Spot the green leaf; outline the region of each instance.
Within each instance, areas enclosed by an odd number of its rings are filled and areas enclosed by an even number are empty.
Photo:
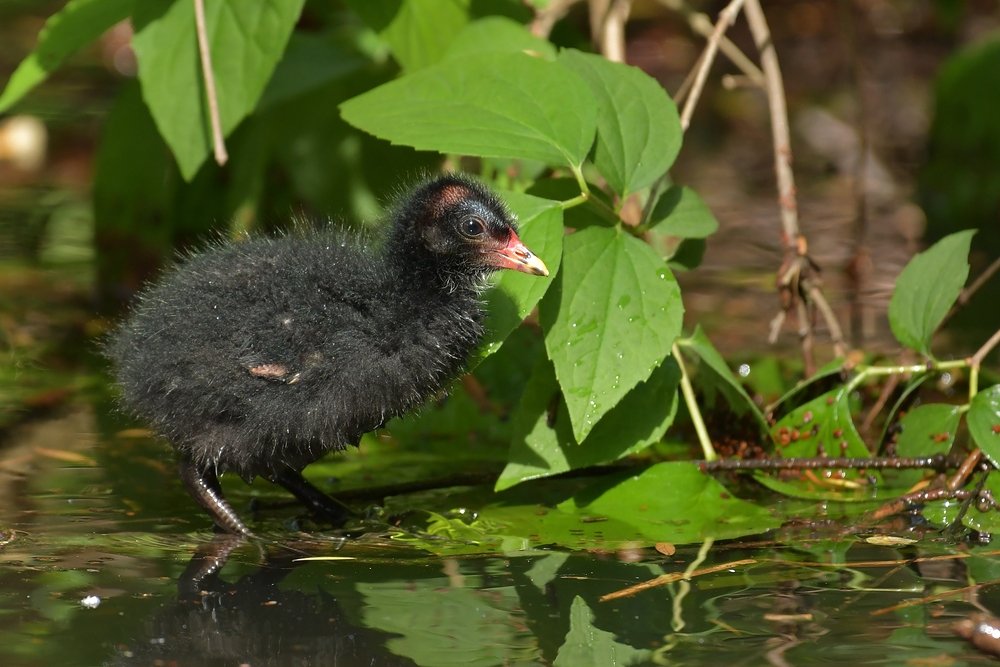
[[[469,0],[348,0],[347,5],[352,9],[389,44],[394,57],[407,73],[432,65],[440,61],[449,45],[468,22]]]
[[[581,164],[591,147],[596,129],[595,103],[588,87],[579,77],[557,64],[519,53],[491,53],[444,62],[380,86],[341,105],[342,117],[352,125],[391,142],[421,149],[486,157],[521,158],[574,166]]]
[[[772,429],[771,436],[779,446],[782,458],[821,456],[820,449],[829,457],[845,457],[868,458],[870,454],[854,425],[851,415],[846,387],[841,386],[799,407],[782,418]],[[797,497],[851,501],[864,501],[873,499],[880,485],[864,485],[865,477],[873,474],[878,482],[882,476],[869,470],[864,478],[856,471],[845,471],[847,481],[851,484],[863,484],[860,488],[839,485],[840,479],[827,479],[822,471],[801,474],[797,480],[785,480],[762,473],[755,474],[755,478],[772,490]]]
[[[196,38],[193,3],[182,0],[144,0],[136,5],[133,45],[138,60],[143,96],[162,135],[171,149],[186,180],[192,179],[211,150],[211,131]],[[206,22],[223,133],[227,135],[254,109],[283,53],[305,0],[262,0],[255,2],[240,0],[206,0]]]
[[[991,462],[995,466],[1000,465],[1000,385],[995,385],[976,394],[972,401],[967,418],[968,427],[977,445]]]
[[[710,389],[718,389],[736,415],[743,415],[749,410],[766,433],[770,427],[763,414],[731,371],[723,358],[714,347],[698,324],[691,338],[678,340],[678,346],[683,350],[694,352],[702,362],[696,378]]]
[[[711,476],[701,473],[696,465],[689,462],[665,462],[653,466],[637,475],[631,472],[600,482],[608,489],[589,502],[583,499],[590,493],[586,490],[559,507],[564,510],[576,507],[578,513],[593,518],[607,517],[634,525],[647,539],[681,544],[699,542],[709,537],[724,539],[763,532],[780,525],[781,521],[771,516],[767,509],[734,497]]]
[[[444,56],[445,60],[490,52],[528,52],[532,55],[538,55],[548,60],[556,60],[556,48],[546,40],[535,36],[522,25],[506,17],[491,16],[470,23],[452,40]]]
[[[508,335],[535,307],[548,289],[560,267],[563,241],[562,210],[556,202],[514,192],[504,192],[503,196],[518,219],[520,238],[534,253],[544,261],[550,273],[548,277],[533,276],[514,271],[499,271],[493,287],[485,295],[487,315],[485,322],[487,333],[482,342],[478,356],[483,357],[496,352]]]
[[[282,58],[278,63],[262,95],[257,108],[257,113],[356,71],[366,64],[365,60],[340,48],[327,37],[294,31],[289,40],[287,48]]]
[[[0,113],[9,109],[61,65],[64,59],[98,38],[109,28],[127,18],[132,12],[134,0],[71,0],[63,8],[48,19],[39,34],[37,47],[19,64],[0,96]]]
[[[888,311],[892,332],[901,343],[925,355],[930,355],[930,344],[934,332],[960,294],[969,273],[968,256],[972,237],[977,230],[967,230],[947,236],[926,251],[918,254],[908,263],[897,280]]]
[[[919,406],[910,411],[900,420],[901,432],[896,443],[896,452],[899,457],[923,457],[947,453],[954,442],[962,412],[961,406],[935,403]],[[882,474],[890,485],[909,488],[919,481],[925,473],[919,470],[907,470],[895,471],[887,470]]]
[[[617,228],[590,227],[565,237],[563,267],[553,286],[540,305],[540,316],[549,357],[553,362],[572,422],[574,438],[581,443],[598,421],[641,381],[645,380],[667,355],[680,330],[683,312],[679,288],[670,270],[649,246]]]
[[[650,216],[649,231],[658,235],[664,235],[689,239],[703,239],[715,233],[719,225],[709,208],[695,191],[683,186],[673,185],[660,196]]]
[[[647,381],[640,383],[600,420],[582,444],[578,444],[573,435],[565,403],[561,401],[552,363],[544,358],[537,363],[513,419],[513,434],[508,462],[494,489],[500,491],[524,481],[609,462],[639,451],[649,445],[660,440],[674,419],[677,407],[677,388],[680,378],[679,368],[674,360],[668,357]],[[554,427],[548,423],[551,408],[556,408]]]
[[[683,135],[676,106],[659,83],[638,68],[610,61],[598,55],[583,53],[574,49],[564,49],[558,57],[559,62],[582,77],[588,84],[596,100],[598,129],[594,160],[595,166],[607,180],[610,187],[623,198],[636,191],[651,184],[668,170],[679,152]]]
[[[704,239],[683,239],[676,249],[673,254],[666,257],[668,266],[674,271],[680,271],[684,272],[696,269],[702,262],[707,245]]]
[[[561,647],[553,663],[554,667],[622,667],[645,661],[650,657],[652,651],[636,649],[629,645],[615,641],[615,635],[594,626],[594,614],[581,596],[577,595],[574,599],[570,611],[569,630]]]
[[[886,420],[879,438],[878,442],[881,446],[885,441],[888,431],[892,424],[896,414],[911,394],[915,391],[930,377],[930,373],[918,373],[913,375],[904,387],[898,398],[886,415]]]

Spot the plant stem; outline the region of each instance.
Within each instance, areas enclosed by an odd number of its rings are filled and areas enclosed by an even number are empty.
[[[962,368],[969,366],[969,360],[964,359],[945,361],[934,361],[927,364],[922,364],[903,366],[871,366],[865,367],[847,384],[845,391],[849,393],[854,390],[870,377],[877,376],[925,372],[929,370],[936,370],[941,371]]]
[[[720,13],[713,32],[708,41],[698,67],[697,74],[694,80],[691,91],[680,116],[680,123],[683,131],[687,130],[696,105],[699,99],[710,69],[713,63],[724,33],[735,20],[745,1],[746,0],[732,0]]]
[[[590,198],[587,193],[581,193],[580,195],[571,199],[560,202],[560,206],[562,210],[564,210],[586,203]]]
[[[717,455],[713,447],[703,420],[694,392],[686,366],[682,358],[679,347],[675,341],[670,350],[681,371],[681,388],[704,455],[706,461],[713,461],[717,459]]]
[[[225,146],[218,103],[210,50],[207,33],[204,4],[204,0],[194,0],[197,38],[204,81],[209,110],[215,160],[220,166],[225,164],[228,160],[228,154]]]

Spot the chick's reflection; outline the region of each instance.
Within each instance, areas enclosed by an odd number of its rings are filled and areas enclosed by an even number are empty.
[[[321,591],[309,594],[294,590],[281,590],[278,585],[298,565],[289,558],[264,563],[258,570],[230,584],[217,577],[231,552],[245,541],[241,536],[218,535],[194,555],[178,582],[178,600],[167,604],[145,624],[146,635],[119,649],[116,665],[158,665],[183,667],[251,665],[255,667],[304,666],[355,667],[416,667],[412,660],[391,654],[384,646],[389,635],[353,625],[344,618],[336,599]]]

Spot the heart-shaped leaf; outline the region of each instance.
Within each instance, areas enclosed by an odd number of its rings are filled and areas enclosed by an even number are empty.
[[[572,423],[574,438],[581,443],[600,419],[640,382],[646,380],[667,355],[680,330],[683,312],[679,288],[670,270],[649,246],[619,229],[593,226],[565,237],[562,270],[540,306],[540,317],[549,358],[553,360]]]
[[[449,60],[385,84],[343,103],[340,108],[344,119],[352,125],[391,142],[425,150],[489,157],[521,158],[572,166],[580,165],[592,146],[596,127],[596,111],[594,99],[586,83],[561,65],[521,53],[489,53],[481,55]]]
[[[194,4],[185,0],[143,0],[136,4],[134,18],[135,33],[132,44],[137,56],[143,95],[159,130],[174,154],[184,178],[190,180],[210,153],[211,131],[195,29]],[[283,53],[305,0],[205,0],[206,23],[223,134],[227,135],[254,109]]]
[[[598,55],[583,53],[574,49],[564,49],[559,56],[559,62],[578,74],[588,83],[596,101],[598,130],[593,162],[614,191],[624,197],[651,184],[668,170],[679,152],[683,135],[676,106],[658,82],[638,68],[610,61]]]

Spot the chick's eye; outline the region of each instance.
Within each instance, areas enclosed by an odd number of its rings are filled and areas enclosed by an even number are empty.
[[[474,217],[470,217],[463,220],[460,224],[460,229],[463,234],[468,237],[478,237],[485,233],[485,227],[482,221]]]

